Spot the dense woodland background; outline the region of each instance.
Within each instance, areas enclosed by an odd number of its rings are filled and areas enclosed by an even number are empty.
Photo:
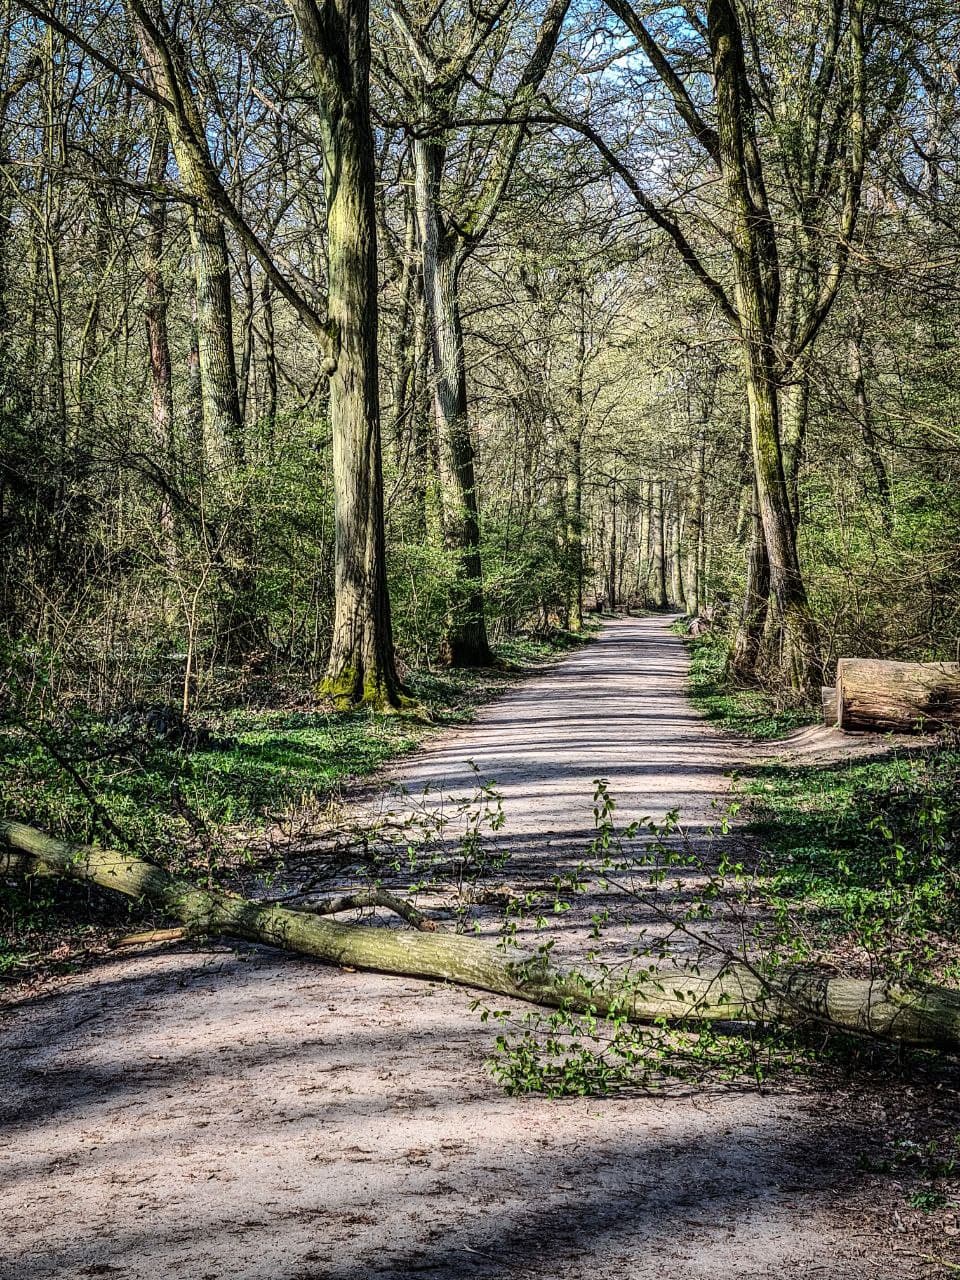
[[[565,3],[372,7],[368,103],[363,103],[363,4],[117,4],[4,5],[0,106],[0,578],[7,694],[21,705],[69,700],[99,713],[141,702],[201,705],[282,676],[312,689],[326,670],[349,525],[350,470],[382,489],[392,633],[401,668],[491,661],[491,646],[521,629],[579,628],[585,607],[647,605],[724,614],[738,677],[808,696],[839,654],[957,658],[960,641],[960,393],[957,322],[960,311],[960,22],[952,5],[835,0],[694,5]],[[333,465],[337,376],[319,334],[334,261],[328,218],[337,131],[349,126],[372,165],[377,269],[375,296],[354,306],[353,321],[379,327],[364,430]],[[309,24],[328,22],[327,54],[346,57],[358,96],[338,116]],[[364,697],[363,679],[329,690],[345,701]]]

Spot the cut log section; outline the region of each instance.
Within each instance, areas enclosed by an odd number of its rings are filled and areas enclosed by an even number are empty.
[[[842,657],[837,666],[837,723],[841,729],[849,731],[929,731],[960,723],[960,663],[916,663]]]
[[[62,876],[86,881],[149,903],[181,921],[191,933],[248,939],[340,966],[450,982],[522,1001],[589,1014],[622,1016],[636,1023],[709,1024],[818,1022],[839,1029],[906,1043],[960,1051],[960,993],[940,988],[905,989],[884,981],[841,978],[805,971],[781,970],[766,976],[747,963],[731,963],[714,973],[650,963],[626,982],[593,977],[551,965],[545,953],[523,954],[474,937],[345,923],[220,892],[199,889],[149,862],[122,851],[67,844],[23,823],[0,820],[0,871]]]

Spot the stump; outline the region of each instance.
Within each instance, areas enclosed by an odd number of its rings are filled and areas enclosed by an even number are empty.
[[[929,731],[960,723],[960,663],[919,663],[853,658],[843,658],[838,661],[836,690],[837,724],[842,730],[881,731]]]

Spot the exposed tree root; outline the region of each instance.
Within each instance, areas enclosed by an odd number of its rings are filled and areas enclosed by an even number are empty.
[[[485,940],[442,932],[418,932],[338,922],[310,913],[196,888],[147,861],[121,851],[68,844],[20,822],[0,821],[0,870],[64,876],[94,883],[164,910],[194,933],[235,937],[271,945],[337,965],[450,982],[518,1000],[583,1012],[618,1013],[637,1023],[819,1022],[842,1030],[954,1051],[960,1050],[960,993],[938,988],[904,989],[888,983],[786,971],[767,978],[746,964],[733,962],[715,974],[653,964],[635,973],[629,983],[607,981],[552,966],[544,956],[513,953]]]

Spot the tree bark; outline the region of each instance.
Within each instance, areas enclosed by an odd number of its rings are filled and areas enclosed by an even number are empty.
[[[666,608],[668,603],[667,590],[667,575],[665,533],[664,482],[660,479],[655,483],[656,505],[653,515],[654,603],[658,608]]]
[[[730,1024],[740,1022],[820,1022],[836,1029],[958,1052],[960,1048],[960,993],[936,988],[908,990],[880,981],[845,979],[788,970],[766,978],[745,964],[731,964],[711,975],[664,965],[647,970],[635,983],[614,982],[555,967],[543,954],[519,955],[470,936],[345,924],[304,912],[195,887],[148,862],[121,851],[68,844],[18,822],[0,820],[0,839],[7,852],[0,855],[0,871],[62,876],[93,883],[160,909],[199,934],[240,938],[292,951],[341,966],[449,982],[513,999],[590,1014],[625,1016],[634,1023]]]
[[[915,663],[841,657],[837,667],[836,695],[838,727],[845,730],[896,731],[932,730],[960,723],[960,663]]]
[[[805,359],[801,359],[795,366],[793,376],[795,381],[781,390],[781,417],[783,425],[783,440],[784,466],[790,506],[795,529],[799,527],[801,518],[800,497],[800,478],[806,447],[806,441],[809,416],[809,384]]]
[[[721,168],[734,220],[734,271],[740,345],[750,413],[751,439],[759,509],[770,568],[770,584],[780,630],[778,662],[786,685],[807,698],[822,684],[818,631],[809,606],[797,550],[795,526],[784,469],[780,428],[775,342],[780,286],[777,245],[752,118],[752,96],[746,74],[742,34],[732,0],[709,0],[708,25],[716,85],[718,133]]]
[[[383,709],[400,707],[406,699],[396,674],[386,568],[378,365],[377,251],[375,205],[375,158],[369,98],[370,51],[367,0],[334,0],[321,6],[314,0],[288,0],[300,28],[319,107],[327,221],[327,329],[335,507],[335,612],[329,660],[320,690],[340,705],[368,704]]]
[[[705,466],[705,425],[701,423],[694,452],[695,475],[689,509],[688,530],[688,600],[689,610],[692,615],[698,616],[705,605],[703,577],[703,558],[705,527],[705,491],[706,487]]]
[[[163,200],[152,200],[147,208],[144,265],[146,304],[145,318],[151,385],[153,439],[160,466],[165,470],[171,466],[175,457],[173,381],[168,329],[168,292],[163,271],[163,259],[166,225],[166,210]],[[158,519],[161,555],[168,567],[172,569],[175,559],[175,535],[172,506],[168,493],[161,492]],[[158,111],[157,127],[148,173],[148,184],[161,184],[166,174],[169,146],[162,114]]]
[[[683,545],[684,523],[682,505],[678,486],[674,485],[671,516],[670,558],[671,570],[671,591],[674,604],[684,613],[688,612],[686,585],[683,574]]]
[[[584,382],[586,366],[586,290],[582,277],[577,284],[576,350],[577,354],[573,390],[574,412],[564,434],[565,494],[565,551],[567,578],[567,628],[578,633],[583,627],[584,552],[583,537],[583,443],[586,431],[586,405],[584,393]]]
[[[442,228],[439,201],[444,158],[444,146],[424,137],[414,140],[416,207],[422,259],[423,284],[433,375],[433,400],[437,432],[441,506],[445,544],[454,561],[443,647],[445,659],[453,666],[484,666],[493,663],[485,621],[474,449],[469,422],[466,371],[458,284],[462,262],[458,238]]]
[[[742,609],[730,661],[731,671],[737,678],[750,681],[756,678],[757,666],[769,603],[769,563],[763,529],[756,503],[756,489],[754,485],[754,504],[751,518],[752,526],[748,555],[746,582]]]

